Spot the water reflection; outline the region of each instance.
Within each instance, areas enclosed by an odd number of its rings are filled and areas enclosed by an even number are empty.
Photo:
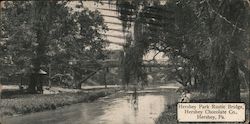
[[[157,118],[161,113],[163,111],[166,104],[171,104],[175,102],[174,96],[168,95],[169,96],[159,95],[139,95],[137,98],[132,95],[122,98],[118,98],[120,99],[115,100],[113,104],[105,109],[104,114],[97,119],[98,121],[99,119],[99,124],[154,124],[154,123]]]

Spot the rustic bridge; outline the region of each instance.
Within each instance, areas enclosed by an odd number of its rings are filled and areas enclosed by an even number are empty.
[[[82,62],[82,64],[83,66],[92,68],[94,67],[98,67],[109,68],[120,67],[121,61],[117,60],[113,60],[107,59],[109,60],[104,60],[93,62],[92,61],[86,62],[88,61]],[[142,66],[143,67],[169,67],[167,62],[165,61],[158,62],[152,61],[148,61],[144,60]]]

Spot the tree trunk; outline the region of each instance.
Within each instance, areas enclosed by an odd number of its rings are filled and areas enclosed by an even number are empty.
[[[229,69],[227,73],[228,73],[226,77],[226,78],[225,82],[226,81],[228,82],[227,97],[227,102],[240,102],[240,80],[238,70],[238,63],[236,59],[236,56],[231,56],[230,61],[231,61]]]
[[[219,1],[223,3],[218,4],[214,1],[210,1],[211,4],[220,11],[220,16],[218,16],[218,13],[214,15],[217,17],[217,22],[215,19],[214,27],[211,31],[216,38],[217,36],[217,43],[212,47],[216,47],[212,51],[214,52],[212,56],[214,56],[212,61],[215,66],[212,68],[214,75],[218,75],[211,78],[217,77],[214,79],[212,79],[215,83],[217,89],[215,93],[216,93],[216,99],[221,102],[240,102],[240,87],[239,68],[239,64],[240,58],[236,55],[245,48],[240,44],[244,44],[244,33],[241,28],[244,28],[247,21],[246,18],[246,11],[247,9],[245,5],[243,0],[233,0],[231,1]]]
[[[29,86],[30,93],[31,92],[37,91],[36,87],[39,86],[39,87],[43,84],[39,84],[42,82],[39,82],[39,75],[36,73],[41,69],[41,65],[46,63],[46,47],[48,40],[49,33],[49,29],[51,25],[51,11],[50,2],[46,1],[33,1],[34,17],[34,29],[36,32],[36,38],[37,38],[36,42],[38,45],[36,48],[36,57],[34,58],[33,59],[34,73],[36,74],[32,75],[31,74],[31,78]],[[33,76],[35,77],[32,77]]]
[[[37,85],[37,81],[38,75],[34,73],[30,75],[30,80],[28,88],[29,93],[33,93],[31,94],[36,93],[37,93],[37,88],[36,90]]]
[[[217,86],[218,88],[216,92],[216,100],[219,102],[240,102],[240,80],[238,70],[238,63],[235,55],[233,55],[230,53],[229,57],[226,63],[224,75],[221,82],[218,82]]]

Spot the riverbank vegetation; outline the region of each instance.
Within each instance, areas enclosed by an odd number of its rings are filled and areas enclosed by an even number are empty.
[[[44,95],[46,94],[36,94],[22,95],[7,99],[1,99],[0,104],[0,116],[11,116],[19,114],[24,114],[48,110],[53,110],[63,106],[70,105],[83,102],[91,102],[98,99],[98,98],[107,96],[108,95],[115,93],[116,90],[99,90],[97,91],[84,92],[70,93],[50,94]]]
[[[177,117],[177,105],[175,104],[171,105],[168,105],[166,106],[164,111],[161,113],[160,117],[156,120],[156,124],[178,124]],[[192,95],[193,96],[190,102],[198,103],[202,103],[217,102],[213,98],[211,94],[206,94],[197,92],[193,92]],[[243,91],[245,92],[241,92],[241,98],[242,102],[244,102],[246,106],[246,122],[249,122],[250,113],[249,112],[250,110],[249,106],[250,102],[249,97],[249,91]],[[189,123],[182,123],[185,124],[191,124]],[[223,124],[225,123],[220,123]],[[244,124],[246,123],[241,123]],[[232,124],[234,124],[233,122]],[[237,124],[239,124],[238,122]]]

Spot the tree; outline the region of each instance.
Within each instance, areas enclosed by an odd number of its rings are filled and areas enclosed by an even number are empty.
[[[248,21],[247,14],[248,7],[243,0],[236,0],[234,1],[204,1],[203,5],[206,9],[205,10],[206,14],[202,13],[203,18],[206,20],[209,33],[209,37],[211,41],[212,45],[211,54],[211,76],[210,80],[213,85],[216,85],[215,91],[217,100],[222,101],[236,102],[240,101],[240,83],[239,72],[241,64],[243,58],[240,56],[244,55],[246,43],[250,43],[246,39],[246,35],[248,35],[243,27],[245,27]]]
[[[61,74],[68,74],[73,76],[73,83],[72,81],[69,87],[80,88],[83,81],[84,75],[92,74],[92,70],[98,69],[101,65],[96,61],[106,58],[103,52],[103,48],[107,45],[104,40],[104,36],[100,33],[107,30],[107,27],[103,24],[103,19],[98,11],[91,11],[85,8],[84,10],[67,15],[68,19],[63,21],[66,27],[62,27],[58,33],[61,34],[65,34],[59,39],[55,39],[56,41],[60,40],[61,42],[55,44],[60,45],[61,50],[60,54],[56,54],[53,59],[55,61],[52,65],[55,71],[53,75],[60,73]],[[85,67],[86,63],[91,63],[96,64],[95,69],[91,67]]]
[[[3,66],[4,70],[9,70],[6,75],[13,75],[18,72],[20,72],[23,70],[28,70],[29,65],[31,65],[31,61],[30,58],[35,55],[34,54],[33,49],[35,48],[33,42],[35,38],[35,36],[31,31],[31,20],[29,20],[31,12],[29,10],[31,6],[31,4],[32,3],[19,1],[20,2],[4,2],[4,7],[2,8],[1,15],[1,25],[2,31],[1,31],[3,38],[0,39],[3,40],[4,51],[0,51],[3,53],[3,58],[5,58],[5,64],[1,66]]]
[[[102,59],[104,56],[102,51],[106,44],[103,39],[103,37],[100,32],[107,30],[106,26],[103,23],[103,19],[98,11],[91,11],[87,9],[77,12],[67,6],[68,1],[4,1],[5,6],[2,12],[3,14],[3,31],[7,38],[5,42],[6,44],[8,55],[16,68],[14,70],[26,68],[28,73],[37,72],[41,69],[47,70],[52,67],[51,75],[61,74],[65,75],[70,73],[70,76],[73,76],[74,80],[79,80],[86,71],[86,69],[83,69],[84,64],[80,64],[85,61],[89,61],[94,62],[98,59]],[[29,88],[31,92],[36,92],[36,88],[39,83],[35,75],[31,75],[33,80],[30,83]]]
[[[146,51],[149,49],[153,49],[166,54],[169,55],[170,61],[175,66],[194,71],[194,74],[190,75],[190,72],[181,74],[176,72],[178,78],[187,77],[190,83],[190,76],[194,77],[197,83],[204,84],[211,90],[215,89],[215,96],[218,101],[226,101],[235,102],[240,101],[240,79],[238,70],[244,70],[242,66],[242,55],[246,55],[246,44],[250,42],[246,39],[248,35],[243,27],[247,26],[247,22],[249,21],[249,17],[247,17],[247,9],[249,9],[249,4],[246,4],[243,0],[227,1],[223,1],[201,0],[197,1],[185,0],[172,0],[161,6],[159,3],[155,2],[152,4],[147,4],[141,1],[139,3],[143,5],[143,9],[139,11],[135,24],[135,44],[144,44],[144,46],[138,48],[138,53],[133,53],[133,55],[141,54],[141,51]],[[169,10],[174,10],[173,16],[169,15]]]

